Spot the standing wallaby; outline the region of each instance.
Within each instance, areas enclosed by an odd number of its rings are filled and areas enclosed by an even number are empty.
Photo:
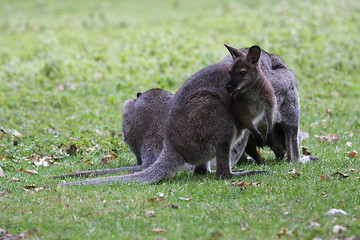
[[[263,117],[264,113],[267,122],[266,143],[267,145],[272,146],[271,137],[277,106],[275,94],[271,83],[263,73],[260,66],[261,65],[260,61],[261,49],[257,46],[253,46],[249,49],[247,54],[241,52],[229,46],[225,45],[233,58],[234,62],[229,71],[230,77],[226,85],[226,90],[232,97],[236,117],[239,122],[250,131],[255,140],[255,145],[262,147],[264,142],[261,134],[255,126]],[[254,157],[257,163],[261,163],[262,159],[258,157]]]
[[[137,166],[133,166],[96,170],[83,171],[59,176],[54,176],[54,178],[79,177],[86,176],[94,176],[125,171],[135,172],[140,171],[149,166],[158,158],[162,150],[165,131],[165,124],[173,96],[173,94],[165,90],[156,88],[149,90],[143,93],[138,93],[136,99],[128,99],[123,105],[122,128],[125,141],[129,146],[136,157],[137,161]],[[186,170],[194,170],[194,174],[203,174],[207,172],[201,167],[194,168],[190,166],[186,166]]]
[[[267,80],[271,83],[275,96],[277,106],[273,118],[267,117],[257,120],[258,130],[264,135],[271,133],[266,138],[271,141],[267,142],[275,154],[277,158],[282,158],[286,155],[288,161],[299,161],[299,123],[300,113],[299,96],[295,77],[291,70],[288,68],[280,57],[274,54],[270,54],[261,50],[260,58],[258,62],[260,69]],[[248,152],[252,151],[255,156],[256,152],[255,144],[249,144],[246,146],[249,133],[245,131],[238,140],[232,150],[232,163],[236,163],[246,147]],[[245,57],[251,49],[242,49],[238,50],[231,47],[227,47],[230,52],[234,62],[233,66],[235,69],[239,61]],[[233,82],[229,82],[228,89],[231,90],[237,86],[235,79]],[[239,109],[239,114],[243,115],[243,109]],[[255,136],[259,134],[255,131],[252,131]],[[272,101],[269,97],[271,94],[265,99]],[[240,68],[238,74],[242,74]],[[272,106],[268,102],[267,107]],[[231,72],[231,75],[236,74]],[[272,123],[268,124],[270,120]],[[266,111],[269,113],[272,111]],[[254,142],[260,142],[258,140]]]
[[[223,61],[207,67],[190,77],[180,88],[174,96],[171,104],[169,113],[164,126],[165,136],[162,152],[156,161],[149,167],[139,172],[131,174],[86,180],[83,181],[61,184],[62,186],[88,184],[97,184],[120,181],[135,181],[147,183],[152,183],[162,180],[171,175],[183,167],[186,163],[208,170],[209,162],[214,156],[216,159],[216,176],[223,178],[229,178],[235,176],[241,176],[260,173],[264,173],[266,171],[254,171],[232,172],[230,165],[230,149],[235,139],[239,138],[237,129],[238,123],[233,113],[234,102],[226,91],[225,86],[228,80],[228,71],[232,65],[233,60],[227,56]]]

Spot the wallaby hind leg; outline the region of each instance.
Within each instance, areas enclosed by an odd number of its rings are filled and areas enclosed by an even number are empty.
[[[299,128],[290,126],[291,127],[285,128],[284,129],[285,136],[286,156],[288,161],[291,162],[295,162],[299,160],[300,154],[299,150],[298,133],[298,129]]]
[[[216,165],[217,167],[216,172],[216,176],[220,178],[230,178],[236,176],[243,176],[256,174],[265,173],[269,173],[266,171],[250,171],[232,172],[231,170],[229,158],[229,153],[230,147],[228,143],[224,143],[219,145],[217,150],[216,153]]]

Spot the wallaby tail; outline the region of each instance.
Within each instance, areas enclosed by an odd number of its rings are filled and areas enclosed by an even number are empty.
[[[114,168],[107,169],[95,170],[83,171],[69,174],[54,176],[52,176],[52,178],[61,179],[72,177],[76,178],[81,177],[96,176],[100,175],[116,173],[125,171],[134,172],[138,172],[144,169],[145,167],[141,165],[139,166],[133,166]]]
[[[169,148],[165,147],[157,160],[149,167],[141,171],[136,173],[123,175],[100,178],[89,179],[82,181],[73,182],[58,184],[63,187],[67,186],[78,185],[88,185],[90,184],[95,185],[107,183],[122,182],[127,182],[134,181],[144,183],[152,183],[160,181],[170,176],[183,167],[185,163],[181,155],[174,151],[170,151]]]

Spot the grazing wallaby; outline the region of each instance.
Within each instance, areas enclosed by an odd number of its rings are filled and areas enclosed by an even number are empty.
[[[216,158],[216,176],[223,178],[229,178],[235,176],[242,176],[252,174],[263,173],[266,171],[254,171],[232,172],[230,165],[230,149],[233,144],[234,140],[238,138],[238,123],[233,113],[236,103],[226,91],[225,86],[229,78],[228,71],[232,65],[233,60],[227,56],[223,61],[207,67],[192,76],[182,85],[173,98],[164,128],[165,132],[165,138],[161,154],[155,162],[147,168],[140,172],[124,175],[93,179],[83,181],[61,184],[62,186],[88,184],[98,184],[119,181],[135,181],[147,183],[153,183],[164,179],[177,171],[187,163],[208,170],[209,161],[214,157]]]
[[[93,176],[126,171],[135,172],[140,171],[149,166],[158,158],[162,150],[164,137],[166,119],[173,96],[173,94],[162,89],[152,89],[142,93],[138,93],[136,99],[130,99],[126,101],[123,106],[123,117],[122,128],[125,141],[130,147],[131,151],[135,154],[137,161],[137,166],[133,166],[98,170],[85,171],[59,176],[54,176],[54,178],[76,177],[85,176]]]
[[[226,85],[226,89],[231,96],[234,103],[235,113],[239,122],[250,131],[255,140],[255,145],[262,147],[264,142],[261,134],[255,126],[253,122],[256,124],[262,119],[264,114],[267,122],[266,142],[270,147],[272,138],[271,136],[277,107],[275,94],[272,85],[262,71],[260,65],[261,48],[257,46],[253,46],[249,49],[247,54],[239,51],[229,46],[225,45],[231,54],[234,60],[234,62],[229,71],[230,77]],[[256,163],[261,163],[262,161],[261,157],[255,157]]]

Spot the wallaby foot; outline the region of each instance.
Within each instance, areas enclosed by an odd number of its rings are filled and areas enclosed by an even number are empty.
[[[195,167],[194,172],[195,175],[205,175],[210,173],[209,163],[205,163],[207,164],[203,164]]]

